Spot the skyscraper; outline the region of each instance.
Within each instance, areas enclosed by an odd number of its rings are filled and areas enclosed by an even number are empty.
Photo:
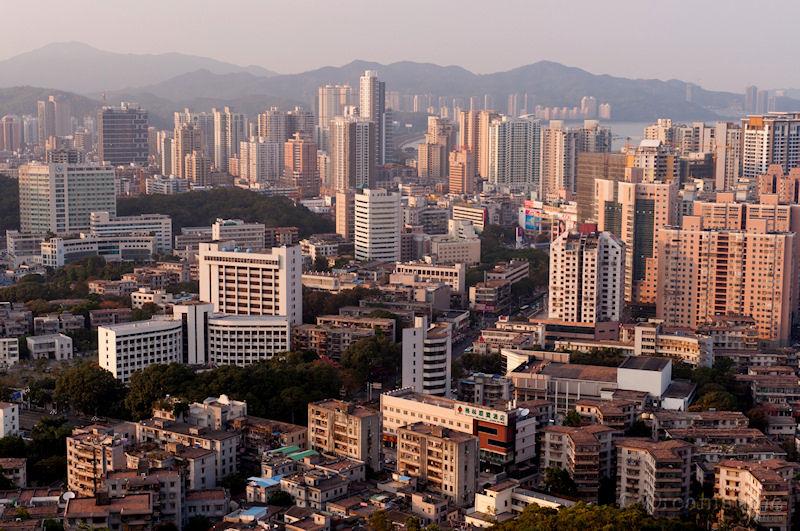
[[[22,126],[21,120],[16,115],[4,115],[0,121],[0,150],[11,151],[15,151],[21,149],[23,141]]]
[[[494,121],[490,126],[488,137],[488,152],[489,156],[488,177],[489,181],[500,187],[506,188],[514,192],[524,192],[538,189],[541,174],[540,165],[540,149],[541,129],[539,121],[527,117],[510,119],[504,116],[501,120]]]
[[[399,261],[401,253],[401,235],[402,213],[400,203],[400,194],[395,192],[388,192],[384,189],[365,189],[356,194],[354,200],[354,232],[355,254],[356,260],[367,261],[373,260],[391,262]]]
[[[214,118],[214,149],[213,158],[214,164],[218,170],[226,172],[229,170],[228,161],[232,156],[238,155],[241,141],[246,139],[246,121],[243,114],[233,112],[227,105],[222,111],[216,109],[212,109],[212,113]]]
[[[267,142],[264,137],[254,137],[247,141],[241,142],[239,157],[239,176],[252,184],[272,182],[278,180],[283,169],[280,165],[283,144],[276,142]]]
[[[756,105],[758,89],[756,86],[748,86],[745,88],[744,99],[744,114],[756,114]]]
[[[742,120],[743,139],[742,144],[742,176],[753,179],[766,172],[770,164],[780,164],[785,172],[800,165],[800,113],[772,113],[767,115],[750,116]]]
[[[62,98],[50,95],[46,101],[37,101],[37,109],[39,124],[38,136],[42,145],[50,136],[67,136],[72,133],[71,114],[70,104]]]
[[[291,182],[299,189],[301,198],[318,197],[320,190],[320,181],[317,169],[317,146],[310,138],[299,133],[295,133],[293,138],[289,139],[284,145],[284,177]]]
[[[577,143],[578,135],[576,130],[566,127],[561,120],[552,120],[548,126],[542,130],[541,159],[541,192],[540,197],[544,200],[555,200],[565,198],[571,198],[576,192],[576,156],[578,149]]]
[[[328,135],[329,133],[330,123],[335,117],[344,115],[345,107],[352,104],[352,88],[348,85],[325,85],[319,87],[318,91],[317,112],[318,124],[320,128],[320,149],[327,151],[329,148]]]
[[[376,138],[374,132],[375,126],[374,122],[363,118],[349,117],[336,117],[331,123],[330,139],[331,179],[336,191],[345,191],[369,187],[374,180],[375,171],[374,144]]]
[[[733,190],[740,174],[742,165],[742,130],[739,125],[728,122],[716,122],[714,137],[716,159],[715,164],[715,190]]]
[[[375,136],[374,147],[374,165],[379,166],[385,164],[386,156],[386,135],[385,82],[379,81],[376,71],[368,70],[360,77],[359,110],[360,116],[374,123],[373,135]]]
[[[176,127],[174,133],[172,170],[175,175],[180,178],[186,178],[185,163],[186,156],[195,151],[202,151],[200,130],[191,123],[183,123],[180,127]]]
[[[107,106],[98,111],[98,147],[100,160],[115,166],[134,164],[145,165],[148,160],[148,112],[135,104],[123,102],[119,107]]]

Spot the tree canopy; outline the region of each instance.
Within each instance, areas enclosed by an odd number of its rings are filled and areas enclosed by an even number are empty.
[[[108,371],[99,367],[95,362],[83,361],[61,372],[56,380],[54,395],[55,402],[61,406],[86,414],[108,416],[117,416],[121,414],[121,406],[125,391],[122,383],[118,380]]]
[[[212,225],[216,218],[241,219],[250,222],[264,223],[267,227],[290,226],[298,227],[301,236],[307,236],[312,234],[332,232],[334,228],[332,221],[316,214],[301,205],[296,205],[287,197],[269,197],[250,191],[238,188],[216,188],[211,190],[197,191],[174,195],[147,195],[118,199],[117,210],[119,215],[134,215],[146,213],[158,213],[172,216],[173,230],[178,231],[183,227]]]

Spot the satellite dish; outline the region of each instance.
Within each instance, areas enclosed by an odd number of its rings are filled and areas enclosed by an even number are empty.
[[[63,493],[61,497],[63,501],[67,501],[75,498],[76,496],[75,492],[69,491],[67,491]]]

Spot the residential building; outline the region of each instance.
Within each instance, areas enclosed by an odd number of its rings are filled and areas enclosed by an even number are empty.
[[[624,286],[624,267],[625,245],[613,235],[607,232],[581,234],[565,232],[551,244],[550,265],[549,318],[575,322],[619,321],[622,317]]]
[[[477,167],[474,152],[462,147],[462,148],[455,151],[451,151],[449,155],[449,172],[448,176],[449,182],[449,186],[448,190],[450,194],[459,195],[471,195],[475,193],[477,189]]]
[[[69,490],[74,492],[79,496],[93,496],[105,490],[106,473],[126,468],[125,447],[126,442],[121,433],[115,433],[114,428],[98,425],[92,425],[85,428],[75,428],[71,436],[66,438],[67,456],[67,483]]]
[[[765,173],[771,164],[780,164],[787,173],[790,169],[800,166],[800,152],[798,148],[800,144],[800,114],[794,113],[776,113],[754,115],[743,118],[741,127],[742,131],[742,176],[751,179]]]
[[[387,118],[385,96],[385,83],[379,80],[377,72],[372,70],[366,70],[360,78],[359,91],[359,113],[361,118],[368,120],[374,124],[374,145],[373,158],[375,167],[386,163],[387,151]]]
[[[351,85],[329,85],[331,84],[318,87],[318,96],[317,115],[321,138],[320,149],[328,152],[330,148],[330,123],[338,116],[344,116],[346,107],[352,103],[353,94]]]
[[[276,141],[267,141],[265,137],[253,137],[248,141],[244,140],[240,143],[239,160],[239,177],[252,184],[276,182],[284,169],[280,166],[283,144]]]
[[[365,463],[375,472],[382,470],[380,450],[381,440],[381,425],[380,412],[366,407],[338,400],[330,399],[311,403],[308,407],[308,432],[309,446],[313,449],[329,454],[356,459]]]
[[[511,303],[511,283],[504,280],[495,280],[491,281],[480,282],[469,288],[469,296],[470,310],[477,312],[495,314],[499,314],[505,311]]]
[[[9,338],[0,338],[0,366],[5,367],[10,367],[17,364],[19,361],[19,340],[15,337],[11,337]]]
[[[212,240],[219,242],[224,242],[233,241],[238,249],[246,249],[254,252],[258,252],[265,249],[265,225],[262,223],[247,223],[240,219],[222,219],[218,218],[211,228]]]
[[[320,188],[320,179],[317,167],[317,145],[310,138],[299,133],[295,133],[294,137],[290,138],[284,145],[284,177],[299,188],[301,198],[310,198],[319,196]]]
[[[375,181],[376,163],[377,127],[375,123],[365,119],[351,116],[338,116],[331,122],[329,135],[330,147],[331,183],[337,192],[346,192],[370,187]]]
[[[400,275],[410,275],[419,280],[430,282],[441,282],[449,285],[453,293],[466,294],[466,267],[464,263],[455,262],[449,265],[446,263],[440,263],[434,264],[424,261],[417,261],[419,262],[397,263],[393,272]]]
[[[43,335],[31,336],[26,337],[26,342],[29,353],[31,359],[36,360],[40,359],[51,360],[68,360],[73,358],[73,341],[71,337],[60,333]]]
[[[678,517],[686,511],[689,500],[691,471],[692,444],[681,440],[671,440],[656,442],[649,439],[625,438],[615,440],[617,468],[617,503],[623,508],[640,503],[648,514],[658,517]]]
[[[419,422],[397,429],[397,470],[405,475],[424,481],[429,489],[448,498],[458,507],[473,503],[476,490],[479,470],[478,463],[478,436],[439,426]]]
[[[400,194],[392,192],[388,192],[384,189],[365,189],[356,194],[354,200],[354,232],[355,254],[356,260],[367,261],[376,260],[380,261],[395,262],[400,260],[401,222]]]
[[[147,529],[154,525],[154,499],[155,495],[151,492],[143,492],[116,498],[96,497],[77,497],[67,500],[64,512],[64,521],[65,529],[73,530],[84,529]]]
[[[229,159],[239,154],[240,142],[246,139],[246,119],[243,114],[233,112],[230,107],[225,106],[221,111],[216,108],[212,109],[214,124],[213,164],[219,171],[228,172],[229,168]]]
[[[492,122],[489,129],[488,162],[488,180],[500,188],[515,192],[526,192],[539,189],[542,172],[541,163],[542,129],[539,121],[527,117],[519,118],[512,118],[504,117]]]
[[[403,329],[402,348],[402,386],[413,389],[416,393],[430,394],[442,396],[451,396],[452,330],[450,323],[433,323],[429,325],[427,317],[415,317],[415,326]]]
[[[290,322],[286,316],[274,315],[225,315],[223,316],[212,316],[207,319],[207,361],[215,365],[230,365],[245,366],[270,359],[277,355],[291,350]]]
[[[498,262],[489,270],[486,273],[485,279],[490,281],[495,280],[502,280],[507,281],[512,285],[524,279],[529,278],[530,270],[530,263],[526,260],[517,260],[513,259],[507,262],[504,261]]]

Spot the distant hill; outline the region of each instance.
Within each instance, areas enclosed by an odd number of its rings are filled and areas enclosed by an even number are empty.
[[[178,75],[203,69],[219,74],[247,72],[265,78],[275,73],[258,66],[244,67],[204,57],[175,53],[153,54],[126,54],[104,51],[79,42],[62,43],[54,43],[0,62],[0,87],[26,85],[52,87],[67,91],[85,94],[120,89],[127,87],[148,85],[164,81]]]
[[[154,55],[121,54],[102,51],[81,43],[58,43],[0,62],[0,86],[37,86],[84,94],[97,102],[135,101],[150,111],[152,124],[158,127],[170,126],[172,112],[186,106],[200,110],[227,105],[252,116],[271,104],[286,107],[301,104],[314,110],[318,86],[328,83],[349,83],[357,92],[359,76],[367,69],[377,70],[389,90],[407,94],[431,94],[448,98],[492,95],[497,110],[504,111],[509,93],[527,93],[536,105],[576,107],[583,96],[595,96],[599,102],[611,102],[614,121],[650,121],[664,116],[683,121],[738,117],[742,114],[743,98],[741,94],[711,91],[679,80],[633,79],[598,74],[548,61],[542,61],[503,72],[476,74],[458,66],[444,66],[406,61],[384,65],[379,63],[357,60],[341,66],[329,66],[297,74],[278,75],[259,67],[243,67],[207,58],[173,53]],[[786,97],[780,102],[783,107],[800,109],[800,101]],[[0,112],[10,106],[0,91]],[[32,99],[18,94],[16,99],[21,102]]]
[[[21,115],[26,114],[36,115],[37,109],[37,101],[47,99],[49,95],[54,95],[69,102],[74,116],[94,115],[101,104],[100,102],[84,96],[60,90],[29,86],[16,86],[5,88],[0,88],[0,116],[7,114]]]

